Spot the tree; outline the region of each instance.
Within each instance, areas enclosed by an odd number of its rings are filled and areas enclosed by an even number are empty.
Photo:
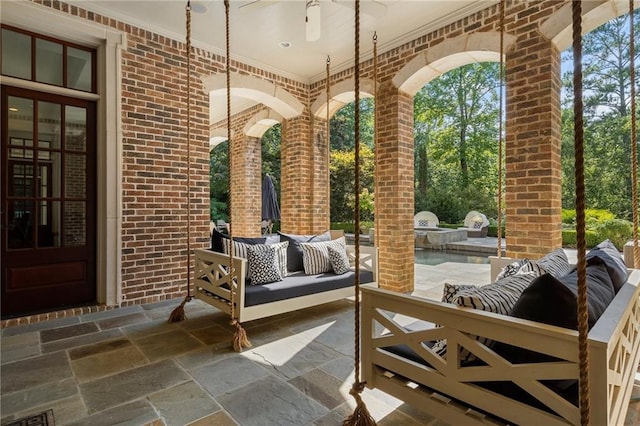
[[[263,135],[261,140],[262,154],[262,176],[268,174],[274,179],[274,186],[279,198],[281,193],[280,177],[281,175],[281,124],[276,124],[266,131]]]
[[[491,215],[496,210],[494,198],[497,186],[497,126],[500,109],[498,101],[499,77],[499,66],[495,63],[474,63],[451,70],[423,87],[414,98],[414,118],[416,181],[416,210],[434,210],[444,221],[453,222],[461,220],[469,209],[482,210]]]
[[[353,150],[332,150],[330,154],[330,180],[331,190],[330,213],[332,221],[349,222],[354,220],[355,199],[354,195],[354,174],[355,158]],[[363,144],[360,149],[360,182],[361,220],[373,220],[373,204],[374,168],[374,154],[371,148]]]
[[[620,217],[629,219],[631,215],[631,205],[632,187],[631,177],[630,102],[630,85],[629,66],[631,59],[629,49],[629,19],[627,15],[613,19],[583,36],[583,90],[585,134],[584,142],[585,152],[585,196],[587,205],[591,208],[608,209]],[[563,76],[564,91],[563,96],[562,157],[563,181],[563,208],[574,208],[575,200],[573,142],[573,72],[569,69]],[[572,61],[572,51],[568,50],[563,56],[563,62]],[[640,18],[636,16],[635,28],[639,28]],[[635,62],[640,56],[636,53]]]
[[[210,167],[209,171],[210,177],[210,219],[214,221],[219,220],[229,221],[229,188],[228,153],[228,142],[224,141],[210,151]]]

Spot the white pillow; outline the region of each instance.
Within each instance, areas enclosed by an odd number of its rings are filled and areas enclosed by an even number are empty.
[[[299,243],[303,253],[303,264],[305,274],[312,275],[333,271],[329,255],[328,248],[330,246],[336,249],[342,249],[346,250],[346,242],[344,237],[341,237],[335,240],[310,243]]]

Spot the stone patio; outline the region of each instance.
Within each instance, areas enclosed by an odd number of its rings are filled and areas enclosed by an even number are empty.
[[[337,425],[353,411],[355,403],[348,393],[353,381],[353,301],[347,300],[244,324],[254,347],[239,354],[230,349],[232,330],[226,315],[196,300],[187,304],[188,320],[174,324],[167,324],[167,317],[180,300],[130,307],[2,330],[1,403],[2,425],[18,418],[52,409],[56,425]],[[437,266],[416,265],[416,295],[440,299],[443,283],[489,283],[489,265],[445,263]],[[379,391],[367,389],[362,396],[379,425],[443,425],[428,414],[405,404]],[[630,407],[626,425],[640,423],[640,403],[636,402]]]

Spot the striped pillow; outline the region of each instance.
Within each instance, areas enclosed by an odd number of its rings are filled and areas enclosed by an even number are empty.
[[[330,246],[336,249],[346,250],[346,244],[344,236],[335,240],[310,243],[299,243],[303,253],[303,265],[305,274],[312,275],[333,271],[329,255],[328,248]]]
[[[549,273],[555,278],[560,278],[570,273],[572,268],[568,261],[567,255],[562,248],[558,248],[547,254],[540,259],[536,261],[537,265],[543,268],[545,272]]]
[[[508,315],[511,310],[515,305],[523,291],[527,288],[534,279],[542,274],[538,271],[532,271],[507,277],[490,284],[474,288],[470,288],[459,291],[457,295],[453,299],[452,303],[464,307],[472,308],[504,315]],[[464,348],[460,348],[460,358],[462,362],[469,362],[475,360],[477,357]],[[491,344],[492,340],[485,337],[477,336],[471,336],[486,346]]]

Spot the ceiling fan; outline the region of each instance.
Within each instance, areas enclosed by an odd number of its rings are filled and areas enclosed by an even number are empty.
[[[321,33],[321,3],[330,3],[353,8],[353,2],[344,0],[306,0],[305,28],[306,30],[306,41],[311,42],[319,40]],[[382,0],[371,0],[363,3],[363,13],[376,17],[385,15],[387,6]],[[249,10],[272,5],[280,0],[253,0],[239,6],[239,10]]]

